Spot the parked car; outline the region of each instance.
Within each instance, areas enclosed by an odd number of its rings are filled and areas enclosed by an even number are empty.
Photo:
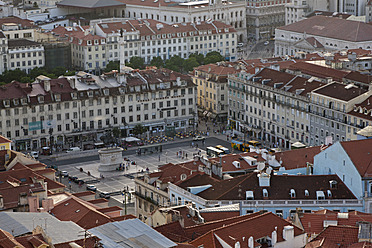
[[[30,154],[33,158],[38,159],[39,157],[39,152],[37,151],[31,151]]]
[[[264,44],[265,46],[269,45],[269,41],[265,41]]]
[[[70,174],[66,171],[61,171],[60,175],[61,173],[61,176],[66,177],[70,176],[68,175]]]
[[[99,192],[99,197],[103,198],[108,199],[110,198],[110,194],[107,192],[101,192],[100,194]]]
[[[244,45],[244,43],[239,43],[238,42],[237,47],[243,47]]]
[[[79,147],[73,147],[69,148],[66,152],[67,153],[73,152],[77,152],[81,150]]]
[[[196,136],[192,139],[195,141],[201,141],[205,140],[205,137],[201,136]]]
[[[96,186],[92,185],[89,185],[89,183],[86,187],[86,189],[90,191],[94,191],[94,193],[97,189]]]

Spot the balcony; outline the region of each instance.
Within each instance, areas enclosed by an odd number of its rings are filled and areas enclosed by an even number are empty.
[[[159,203],[150,197],[144,195],[139,193],[140,192],[135,191],[137,192],[134,193],[136,197],[138,197],[148,202],[149,202],[154,205],[159,206]]]

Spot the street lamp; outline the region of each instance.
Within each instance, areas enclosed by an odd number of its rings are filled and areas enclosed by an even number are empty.
[[[128,186],[124,187],[124,188],[122,192],[122,194],[124,198],[123,202],[125,210],[125,215],[127,215],[127,195],[128,197],[128,201],[132,200],[131,199],[131,195],[129,191]]]

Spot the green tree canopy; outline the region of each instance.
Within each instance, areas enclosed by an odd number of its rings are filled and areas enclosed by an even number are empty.
[[[204,64],[204,60],[205,58],[203,54],[199,54],[193,53],[195,54],[190,54],[189,58],[195,57],[199,65],[203,65]]]
[[[224,57],[218,52],[216,51],[211,52],[207,53],[204,60],[204,64],[209,64],[213,63],[213,64],[224,60]]]
[[[130,58],[129,64],[127,64],[128,66],[134,69],[143,69],[145,66],[144,67],[145,63],[145,62],[144,58],[138,57],[139,56],[135,56]]]
[[[166,60],[165,64],[165,68],[167,68],[174,71],[181,72],[183,71],[183,67],[184,59],[177,55],[173,56],[170,59]]]
[[[198,62],[196,57],[191,57],[189,58],[185,60],[184,59],[183,68],[184,72],[188,72],[193,70],[196,67],[200,65]]]
[[[107,65],[105,69],[104,68],[104,72],[109,72],[113,70],[119,70],[120,68],[120,62],[118,61],[110,61]]]
[[[141,124],[137,124],[133,129],[133,134],[138,135],[139,135],[147,131],[147,128],[145,127]]]
[[[159,56],[155,57],[151,60],[150,65],[153,66],[157,66],[155,67],[160,68],[164,67],[164,63],[163,59]]]

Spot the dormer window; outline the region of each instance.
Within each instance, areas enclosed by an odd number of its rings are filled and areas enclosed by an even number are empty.
[[[332,192],[329,190],[327,190],[327,197],[330,198],[332,197]]]
[[[316,191],[317,199],[318,200],[325,200],[325,196],[323,191]]]
[[[253,191],[246,191],[246,200],[254,200],[254,196]]]
[[[93,97],[93,91],[88,91],[88,93],[87,91],[88,97]]]
[[[22,98],[21,100],[21,104],[24,105],[28,104],[27,103],[27,99],[26,98]]]
[[[19,105],[19,100],[17,99],[13,99],[13,103],[15,106]]]
[[[4,100],[3,103],[5,107],[10,107],[10,101],[8,100]]]
[[[294,189],[291,189],[290,192],[290,197],[292,198],[296,198],[296,194]]]
[[[101,44],[105,44],[105,40],[103,39],[101,39]]]
[[[38,96],[38,101],[39,103],[43,103],[44,101],[44,96]]]
[[[82,40],[80,38],[78,43],[79,43],[80,46],[82,44]]]
[[[99,44],[99,40],[94,40],[94,44],[97,45]]]
[[[61,102],[61,95],[59,94],[55,94],[55,101],[59,102],[60,100]]]
[[[305,190],[305,196],[308,197],[309,197],[309,191],[307,190]]]
[[[268,198],[268,193],[267,189],[263,189],[263,196],[264,198]]]
[[[87,45],[92,45],[92,44],[91,40],[88,40],[87,43]]]
[[[71,93],[71,95],[72,99],[76,100],[77,98],[77,93],[73,92],[75,93]]]
[[[105,96],[109,95],[109,89],[104,89],[103,91]]]

